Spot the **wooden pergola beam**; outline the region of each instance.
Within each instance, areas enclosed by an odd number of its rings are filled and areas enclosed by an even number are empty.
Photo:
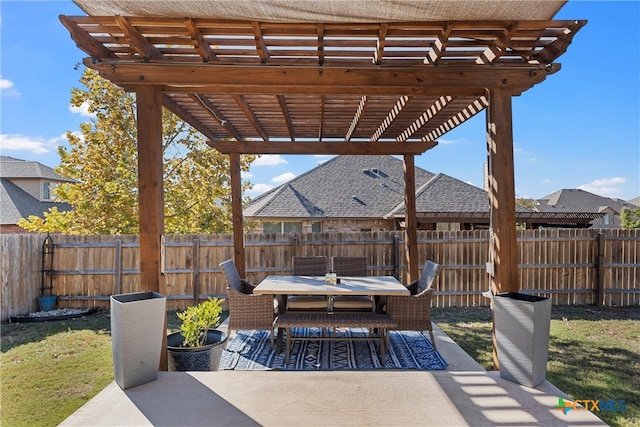
[[[232,97],[240,109],[252,125],[256,131],[261,137],[265,141],[269,141],[269,136],[249,105],[246,99],[243,95],[232,95]],[[236,139],[243,139],[237,136]]]
[[[61,15],[59,18],[62,24],[69,30],[71,37],[76,43],[76,45],[95,58],[108,58],[117,59],[117,55],[107,48],[98,40],[83,29],[71,18]]]
[[[401,113],[407,103],[410,101],[411,97],[405,96],[401,96],[398,100],[395,105],[391,110],[371,137],[370,140],[373,142],[378,141],[382,135],[393,122],[397,116]]]
[[[414,121],[409,128],[406,129],[401,135],[396,138],[396,141],[403,141],[408,139],[416,132],[444,109],[454,98],[450,96],[442,96],[429,108]]]
[[[421,68],[399,67],[382,67],[373,69],[364,67],[335,67],[239,66],[208,64],[190,65],[163,63],[127,63],[104,61],[98,63],[85,59],[84,63],[87,67],[95,69],[111,81],[126,88],[142,85],[162,85],[164,91],[178,93],[263,94],[316,94],[397,95],[401,93],[407,96],[413,95],[440,96],[444,95],[481,96],[485,94],[485,89],[508,89],[515,95],[541,82],[549,75],[560,69],[559,63],[548,67],[531,66],[514,69],[513,67],[427,67]]]
[[[260,22],[252,21],[252,26],[254,34],[254,39],[257,52],[261,62],[265,63],[270,59],[270,54],[266,47],[265,41],[260,26]]]
[[[368,101],[367,96],[362,96],[360,102],[347,132],[345,136],[345,141],[350,141],[355,131],[367,105]]]
[[[115,16],[114,19],[116,23],[121,29],[129,40],[131,40],[131,47],[134,49],[147,60],[161,60],[165,59],[164,55],[146,38],[132,25],[126,17],[120,16]]]
[[[218,109],[215,105],[208,100],[204,94],[199,94],[189,94],[189,97],[202,106],[207,111],[209,115],[220,123],[220,126],[224,127],[232,136],[238,140],[242,140],[242,137],[235,127],[230,123]]]
[[[193,18],[185,18],[185,26],[189,32],[191,38],[195,47],[198,51],[204,62],[217,61],[218,59],[215,53],[211,48],[209,44],[204,37],[201,32],[198,28]]]
[[[294,154],[317,155],[387,155],[420,154],[436,146],[437,141],[406,142],[402,143],[390,142],[356,142],[350,141],[329,142],[325,141],[321,142],[280,142],[272,141],[268,142],[254,141],[210,141],[206,143],[222,153],[227,154],[235,153],[246,154]]]
[[[461,122],[473,116],[487,107],[488,103],[485,96],[483,96],[461,110],[457,115],[461,117],[457,120]],[[431,141],[435,140],[455,127],[455,124],[451,118],[421,139],[424,141]]]
[[[286,124],[289,135],[291,141],[295,141],[295,134],[293,130],[293,126],[291,120],[291,118],[285,97],[282,95],[277,95],[276,97],[281,111]]]
[[[164,93],[162,98],[163,106],[193,126],[197,130],[202,133],[205,137],[210,138],[215,138],[215,136],[208,127],[177,103],[171,98]]]

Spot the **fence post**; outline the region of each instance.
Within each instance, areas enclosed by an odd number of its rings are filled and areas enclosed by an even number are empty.
[[[292,257],[297,256],[299,240],[298,235],[297,233],[293,233],[292,236],[291,241],[292,239]]]
[[[605,244],[605,237],[602,232],[598,232],[597,237],[598,246],[597,253],[597,275],[598,279],[597,288],[597,304],[601,307],[605,305],[605,275],[604,266]]]
[[[199,279],[200,275],[199,266],[199,262],[200,242],[199,238],[194,238],[193,241],[192,267],[192,273],[193,295],[193,301],[194,305],[198,305],[200,292],[199,289]]]
[[[400,280],[400,269],[399,264],[400,260],[399,253],[399,238],[398,234],[394,234],[393,237],[393,263],[394,275],[396,279]]]
[[[115,278],[114,276],[115,282],[115,294],[117,295],[122,293],[122,240],[118,238],[115,239],[114,256],[114,270]]]

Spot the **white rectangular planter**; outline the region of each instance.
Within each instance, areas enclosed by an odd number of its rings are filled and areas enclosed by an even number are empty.
[[[165,317],[166,313],[166,297],[156,292],[140,292],[136,293],[115,295],[110,297],[111,313],[111,328],[114,375],[116,383],[123,389],[153,381],[157,379],[162,348],[163,338],[166,333]]]
[[[545,381],[548,356],[551,307],[551,300],[547,298],[511,292],[494,295],[493,303],[494,307],[495,331],[500,372],[501,377],[529,387],[534,387]]]

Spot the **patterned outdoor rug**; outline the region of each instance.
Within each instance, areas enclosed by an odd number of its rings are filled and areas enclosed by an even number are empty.
[[[390,336],[390,347],[387,351],[385,360],[382,364],[377,351],[378,341],[313,341],[293,341],[289,365],[285,365],[284,342],[282,353],[278,354],[270,347],[270,339],[267,331],[244,330],[239,332],[228,344],[221,357],[219,369],[234,370],[355,370],[400,369],[439,370],[445,369],[447,364],[437,351],[433,349],[428,337],[417,332],[407,331],[391,331]],[[321,336],[321,328],[295,328],[295,335]],[[366,336],[367,330],[349,328],[338,333],[349,336]]]

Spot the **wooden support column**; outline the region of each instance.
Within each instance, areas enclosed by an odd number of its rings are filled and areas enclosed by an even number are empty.
[[[405,200],[405,253],[407,261],[407,283],[418,279],[419,275],[418,259],[417,238],[416,204],[415,199],[416,188],[415,187],[415,166],[413,154],[404,154],[404,161]]]
[[[163,171],[162,134],[162,111],[161,88],[157,86],[140,86],[137,90],[138,160],[139,212],[141,289],[146,290],[160,292],[164,291],[161,281],[161,239],[164,229]]]
[[[489,195],[491,223],[491,234],[489,254],[493,272],[490,276],[491,287],[494,294],[505,292],[515,292],[519,289],[517,269],[517,251],[515,197],[513,144],[512,117],[512,96],[507,90],[499,89],[490,89],[488,94],[489,104],[487,111],[487,136]],[[493,339],[493,355],[494,369],[499,369],[496,341],[494,328]]]
[[[489,170],[489,193],[492,234],[490,245],[490,257],[494,264],[494,273],[491,280],[493,292],[498,292],[518,291],[516,222],[512,119],[512,106],[510,93],[504,90],[492,89],[489,93],[489,106],[487,112],[487,135]]]
[[[241,178],[240,153],[230,153],[230,176],[231,184],[232,206],[233,237],[234,243],[234,260],[240,277],[245,278],[246,273],[244,245],[243,224],[242,197]]]
[[[163,168],[162,135],[162,94],[160,86],[141,86],[136,89],[137,101],[138,166],[139,208],[140,267],[141,290],[154,291],[166,295],[166,290],[162,275],[162,236],[164,232]],[[160,370],[167,370],[166,339],[166,333],[163,338],[160,365]]]

